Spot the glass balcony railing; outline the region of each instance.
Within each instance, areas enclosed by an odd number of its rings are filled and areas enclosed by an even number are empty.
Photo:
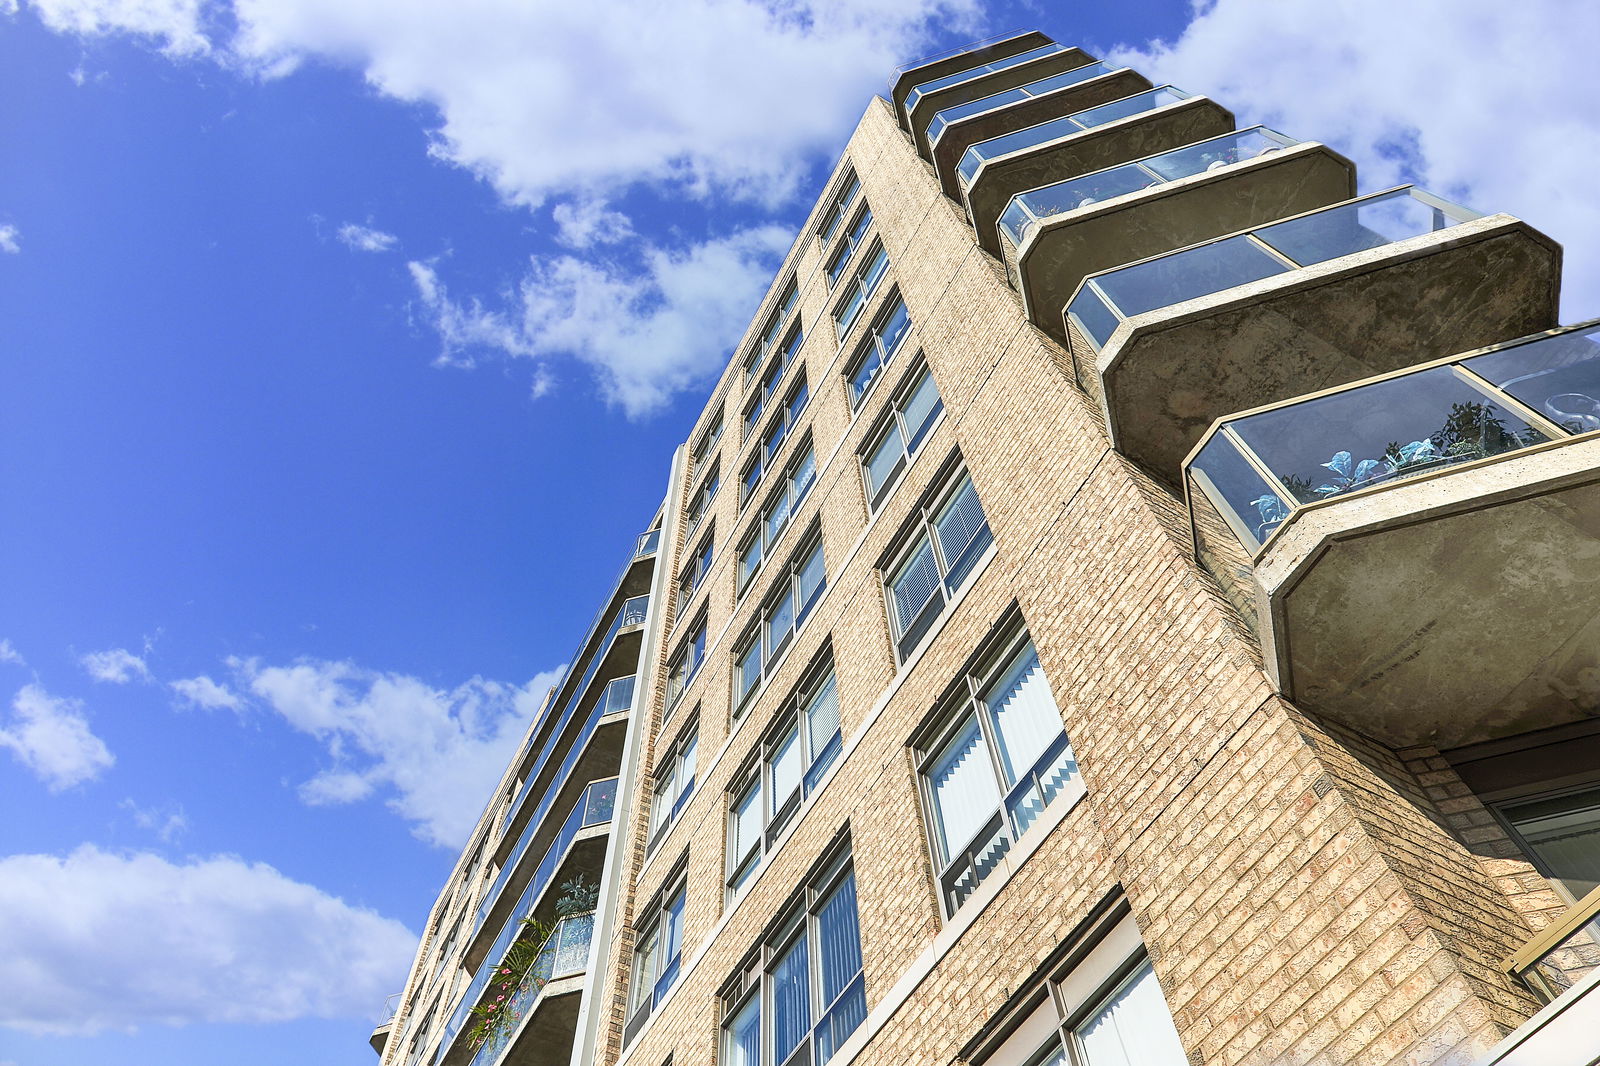
[[[440,1046],[447,1050],[468,1019],[471,1009],[478,1001],[496,969],[522,928],[521,920],[531,915],[544,892],[550,884],[578,833],[586,828],[610,823],[614,815],[617,779],[613,777],[590,783],[580,796],[544,855],[516,904],[508,914],[498,936],[480,962],[452,1017]],[[477,915],[480,925],[504,883],[506,872],[513,867],[509,862]]]
[[[956,122],[987,111],[1036,97],[1110,73],[1115,69],[1102,62],[1095,62],[1066,71],[1024,85],[950,107],[936,113],[928,126],[927,139],[930,146],[938,141],[949,127]]]
[[[654,554],[659,547],[661,532],[659,527],[639,536],[637,541],[636,548],[633,558],[638,559]]]
[[[542,819],[531,819],[527,827],[480,904],[475,921],[475,930],[481,927],[536,835],[536,829]],[[598,817],[601,810],[609,811],[614,802],[615,778],[589,784],[568,820],[578,817],[578,809],[588,805],[592,808],[592,816]],[[600,823],[595,821],[586,821],[577,828]],[[610,820],[607,813],[603,820]],[[557,790],[552,790],[551,796],[555,795]]]
[[[1020,248],[1042,223],[1096,203],[1218,169],[1303,143],[1261,125],[1133,161],[1014,195],[999,220],[1000,235],[1014,249]]]
[[[1600,889],[1596,889],[1576,904],[1560,919],[1544,930],[1507,964],[1507,969],[1518,976],[1534,993],[1547,1003],[1554,1001],[1591,973],[1600,968]]]
[[[1090,276],[1085,279],[1067,310],[1067,318],[1097,350],[1103,348],[1120,322],[1134,316],[1305,267],[1376,248],[1480,218],[1477,213],[1411,187],[1376,194]]]
[[[1031,61],[1068,50],[1067,46],[1052,43],[1022,53],[937,78],[915,86],[906,97],[905,111],[909,115],[923,98],[932,93],[996,72],[1016,67]]]
[[[647,615],[648,595],[629,598],[623,603],[605,636],[591,657],[587,669],[577,685],[569,690],[557,721],[507,812],[505,822],[509,823],[515,816],[538,781],[542,770],[558,745],[563,732],[575,714],[585,692],[604,661],[619,630],[644,623]],[[612,681],[599,703],[602,707],[623,694],[613,692],[612,686],[623,680],[627,681],[626,701],[632,702],[632,677]],[[623,703],[612,710],[626,710],[630,703]]]
[[[517,1034],[521,1022],[537,1005],[547,984],[551,981],[573,976],[586,972],[595,916],[590,912],[562,917],[556,924],[547,942],[518,986],[505,1000],[501,1009],[512,1020],[497,1029],[493,1036],[477,1048],[471,1061],[471,1066],[495,1066]]]
[[[1481,354],[1423,366],[1224,419],[1201,443],[1183,467],[1193,506],[1196,547],[1208,569],[1228,585],[1226,561],[1256,557],[1301,508],[1577,435],[1600,431],[1600,326],[1591,324],[1506,345]],[[1218,536],[1230,536],[1235,543],[1217,543]]]
[[[969,186],[984,163],[1010,153],[1022,151],[1065,137],[1188,99],[1192,95],[1169,84],[995,137],[972,145],[964,152],[957,169],[962,188]]]

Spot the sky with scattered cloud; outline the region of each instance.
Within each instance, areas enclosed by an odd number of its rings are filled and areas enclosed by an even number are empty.
[[[435,894],[513,750],[664,491],[668,464],[858,116],[899,62],[990,34],[1032,27],[1228,104],[1239,118],[1331,144],[1358,162],[1364,191],[1412,180],[1479,210],[1521,215],[1566,245],[1565,319],[1600,314],[1600,211],[1586,191],[1600,134],[1589,42],[1600,37],[1600,10],[1556,0],[1507,5],[1478,0],[1149,0],[1068,8],[977,0],[695,0],[550,6],[509,0],[0,0],[0,96],[0,142],[21,166],[0,169],[0,455],[0,589],[0,944],[0,1061],[39,1066],[85,1062],[369,1063],[365,1038],[386,995],[399,989]]]

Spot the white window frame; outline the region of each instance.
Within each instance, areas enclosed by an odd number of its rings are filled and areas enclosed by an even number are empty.
[[[785,469],[783,484],[772,491],[744,537],[739,542],[735,562],[737,598],[741,600],[763,568],[773,549],[793,521],[795,512],[814,489],[817,479],[815,451],[808,435],[792,456]],[[811,477],[804,485],[797,485],[794,480],[809,454],[812,468]],[[784,521],[775,529],[771,528],[770,521],[781,504],[786,508]],[[753,549],[756,553],[753,564],[745,568],[746,555]]]
[[[869,512],[875,512],[892,491],[933,433],[944,413],[943,399],[925,358],[919,355],[905,375],[887,404],[874,429],[866,435],[858,455]],[[919,427],[911,427],[906,419],[905,404],[925,379],[933,389],[936,401]],[[899,457],[881,484],[874,490],[869,459],[892,437],[899,446]]]
[[[834,306],[832,313],[838,339],[841,344],[856,324],[862,319],[873,297],[888,276],[892,265],[880,237],[874,238],[851,271],[846,280],[841,281],[839,288],[840,295]]]
[[[880,568],[891,635],[899,662],[903,664],[924,644],[938,619],[977,573],[978,563],[994,542],[981,499],[965,465],[959,464],[937,480],[934,487],[918,502],[908,523],[909,531],[902,534],[898,548],[888,558],[890,564]],[[925,547],[929,549],[938,581],[909,623],[901,621],[893,586]],[[950,513],[950,507],[967,486],[971,486],[983,522],[953,560],[946,558],[938,523]],[[930,615],[923,617],[937,601],[938,606]]]
[[[900,350],[904,347],[913,325],[899,287],[895,286],[888,293],[876,312],[871,326],[846,365],[843,374],[853,413],[860,410],[866,398]],[[905,326],[891,343],[885,340],[884,332],[897,310],[904,312]],[[858,390],[854,381],[869,360],[873,361],[873,368]]]

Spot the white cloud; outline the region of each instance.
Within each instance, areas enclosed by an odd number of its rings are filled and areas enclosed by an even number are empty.
[[[0,729],[0,747],[11,749],[15,757],[41,779],[51,791],[59,791],[93,779],[115,763],[115,759],[103,741],[92,733],[79,701],[52,696],[38,684],[28,684],[19,691],[12,701],[13,716],[9,725]]]
[[[591,199],[559,203],[552,208],[552,217],[558,227],[557,239],[564,245],[577,249],[585,249],[597,244],[614,244],[635,236],[630,219],[626,215],[611,209],[602,201]]]
[[[152,832],[164,843],[172,843],[188,830],[189,822],[185,811],[181,804],[165,805],[147,808],[140,806],[129,797],[119,803],[119,807],[130,812],[135,824],[140,828]]]
[[[762,226],[676,250],[652,247],[645,251],[643,272],[633,274],[566,256],[535,260],[515,293],[504,297],[500,308],[489,308],[476,298],[463,303],[451,299],[431,264],[412,262],[410,267],[421,305],[440,337],[445,361],[467,361],[482,350],[543,360],[569,354],[594,367],[604,395],[634,418],[657,409],[679,391],[695,387],[714,375],[743,331],[793,235],[780,226]]]
[[[104,651],[88,653],[80,657],[80,663],[93,680],[107,683],[124,684],[137,680],[142,681],[150,679],[150,672],[144,660],[123,648],[116,648]]]
[[[256,660],[232,660],[243,684],[296,729],[322,741],[334,764],[300,786],[301,799],[312,805],[356,802],[382,790],[390,807],[413,824],[417,837],[448,848],[461,846],[481,812],[490,787],[501,776],[547,689],[559,676],[559,670],[537,675],[527,686],[517,687],[475,678],[451,690],[436,689],[417,678],[362,669],[351,663],[303,660],[287,667],[265,666]]]
[[[1410,179],[1483,212],[1511,212],[1543,230],[1566,247],[1566,306],[1569,318],[1600,314],[1600,208],[1583,176],[1594,172],[1600,135],[1600,73],[1589,44],[1600,37],[1600,6],[1556,0],[1418,0],[1400,5],[1383,0],[1218,0],[1206,4],[1178,40],[1144,49],[1118,49],[1116,57],[1164,81],[1216,97],[1247,122],[1264,121],[1293,136],[1324,141],[1353,157],[1365,188],[1372,191]]]
[[[227,856],[193,858],[179,864],[150,853],[114,854],[86,844],[64,857],[36,854],[0,858],[0,1012],[0,1024],[33,1035],[87,1035],[106,1030],[132,1031],[146,1024],[265,1023],[304,1018],[360,1018],[403,981],[417,941],[402,924],[287,877],[272,867]]]
[[[13,224],[0,224],[0,252],[15,255],[21,253],[20,230]]]
[[[15,648],[9,638],[0,638],[0,664],[9,664],[21,666],[26,666],[25,659]]]
[[[239,710],[242,706],[242,701],[238,695],[225,686],[204,675],[193,678],[177,680],[169,683],[169,687],[182,699],[190,705],[210,710],[219,709]]]
[[[394,235],[371,227],[353,223],[344,223],[337,232],[338,239],[352,250],[372,253],[389,251],[398,243],[398,238]]]
[[[173,57],[202,55],[210,51],[210,44],[202,29],[202,0],[26,0],[27,5],[53,31],[84,37],[120,32],[149,38],[159,43],[162,51]]]
[[[755,0],[613,0],[600,4],[561,4],[498,0],[444,6],[430,0],[236,0],[240,29],[233,48],[247,62],[280,74],[312,55],[360,66],[370,83],[389,96],[438,108],[434,154],[480,174],[509,201],[537,206],[552,195],[603,196],[636,184],[701,193],[712,188],[772,203],[793,194],[807,155],[836,149],[840,134],[895,65],[927,43],[934,22],[957,33],[977,31],[977,0],[800,0],[775,6]]]

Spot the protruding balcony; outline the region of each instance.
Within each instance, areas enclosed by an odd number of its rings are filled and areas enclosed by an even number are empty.
[[[931,143],[928,128],[931,120],[942,110],[1093,63],[1095,58],[1080,49],[1051,42],[1032,49],[916,85],[907,95],[905,109],[910,132],[917,152],[928,159]]]
[[[1183,465],[1197,557],[1256,631],[1268,672],[1283,693],[1303,708],[1397,747],[1426,744],[1446,749],[1600,715],[1600,327],[1591,323],[1447,359],[1228,417],[1213,427]]]
[[[932,83],[946,81],[952,86],[972,72],[984,73],[980,69],[1053,44],[1049,37],[1037,31],[1030,31],[1025,33],[992,38],[920,58],[896,69],[890,81],[890,96],[897,120],[902,129],[910,131],[907,100],[914,92],[921,89],[920,96],[937,90]]]
[[[549,1063],[567,1062],[573,1042],[593,935],[594,916],[592,912],[561,916],[531,967],[501,1007],[510,1019],[475,1051],[469,1066],[545,1066]]]
[[[1087,200],[1094,202],[1183,179],[1214,165],[1223,166],[1299,142],[1258,126],[1234,135],[1234,116],[1213,101],[1165,86],[970,146],[956,170],[979,246],[998,257],[1007,249],[1005,216],[1011,217],[1011,230],[1021,230],[1028,221],[1036,228],[1041,214],[1029,214],[1029,204],[1047,218],[1069,213]],[[1207,158],[1178,157],[1184,147]],[[1245,138],[1234,147],[1223,143],[1230,135]],[[1014,231],[1009,240],[1012,253],[1022,239]],[[1161,250],[1191,242],[1171,239]],[[1353,178],[1346,193],[1339,200],[1356,195]],[[1282,211],[1271,218],[1281,218],[1292,211]],[[1211,230],[1209,237],[1228,230]]]
[[[1183,457],[1214,420],[1227,414],[1547,328],[1556,324],[1560,247],[1519,220],[1503,214],[1484,217],[1416,189],[1401,187],[1086,277],[1064,313],[1076,380],[1099,399],[1114,447],[1163,481],[1175,484]]]
[[[928,125],[929,156],[945,195],[961,200],[960,165],[971,147],[1011,135],[1010,148],[991,144],[987,158],[1025,149],[1027,141],[1035,144],[1061,136],[1068,127],[1080,132],[1088,126],[1064,122],[1068,117],[1109,107],[1110,111],[1085,120],[1091,125],[1102,125],[1139,110],[1148,110],[1142,97],[1152,88],[1149,80],[1134,71],[1097,62],[940,111]],[[1167,88],[1173,101],[1187,94]]]
[[[1060,311],[1086,275],[1348,199],[1355,194],[1355,168],[1348,160],[1320,144],[1299,142],[1259,125],[1017,194],[988,233],[1005,261],[1008,277],[1022,295],[1028,319],[1064,344],[1069,343]],[[975,216],[978,212],[975,187],[969,193]],[[988,182],[986,166],[979,179]]]
[[[403,993],[396,993],[388,995],[377,1024],[369,1037],[369,1044],[381,1058],[391,1035]]]

